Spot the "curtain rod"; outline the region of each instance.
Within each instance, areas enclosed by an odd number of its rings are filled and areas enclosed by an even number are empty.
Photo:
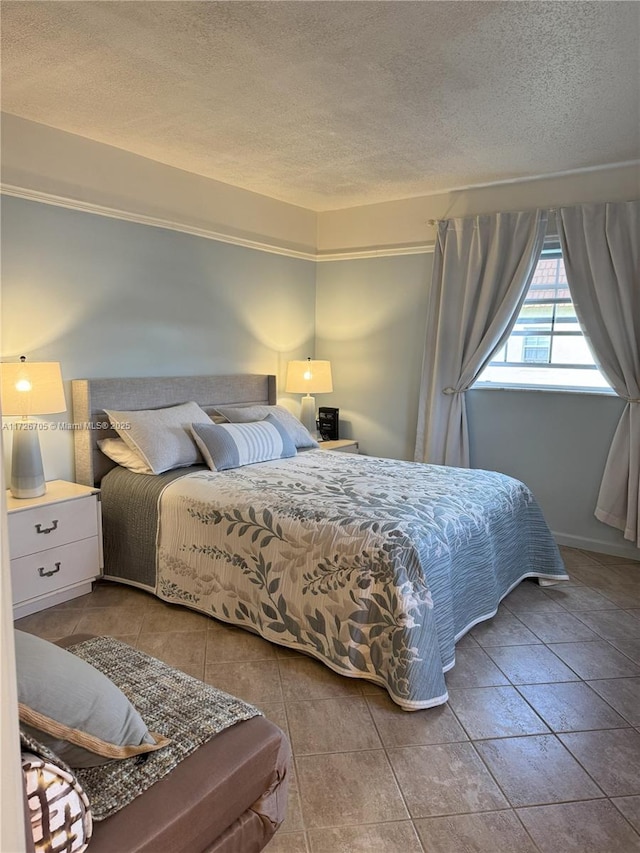
[[[427,225],[434,227],[438,225],[442,221],[447,221],[444,219],[434,219],[432,218],[427,220]],[[558,213],[559,208],[552,207],[550,208],[539,208],[549,213]],[[472,214],[469,216],[477,216],[490,215],[492,214]]]

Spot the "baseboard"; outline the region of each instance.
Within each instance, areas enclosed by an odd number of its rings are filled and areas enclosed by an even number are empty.
[[[616,544],[597,539],[576,536],[552,531],[555,540],[559,545],[611,555],[640,561],[640,550],[630,543],[628,544]]]
[[[112,581],[129,586],[151,593],[155,595],[156,591],[155,587],[133,581],[125,577],[103,573],[97,580],[103,580]]]

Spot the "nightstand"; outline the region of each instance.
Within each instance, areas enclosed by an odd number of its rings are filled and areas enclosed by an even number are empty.
[[[359,446],[357,440],[347,439],[341,439],[337,440],[332,440],[319,442],[320,449],[327,450],[358,454],[359,450]]]
[[[98,489],[59,480],[47,482],[47,491],[42,497],[28,499],[15,499],[7,492],[9,542],[11,562],[13,607],[14,618],[19,618],[92,591],[92,581],[101,574],[102,554],[101,508]]]

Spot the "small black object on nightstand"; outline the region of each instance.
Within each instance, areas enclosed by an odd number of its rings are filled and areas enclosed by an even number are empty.
[[[322,441],[334,441],[339,439],[339,408],[319,407],[318,430]]]

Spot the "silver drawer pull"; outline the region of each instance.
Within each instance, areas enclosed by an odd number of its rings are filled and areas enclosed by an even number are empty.
[[[49,577],[53,575],[59,571],[61,567],[61,562],[56,562],[54,570],[46,571],[44,567],[39,567],[38,572],[40,577]]]
[[[44,528],[39,523],[35,525],[36,531],[39,534],[47,534],[51,532],[56,530],[58,526],[58,520],[53,520],[51,527]]]

